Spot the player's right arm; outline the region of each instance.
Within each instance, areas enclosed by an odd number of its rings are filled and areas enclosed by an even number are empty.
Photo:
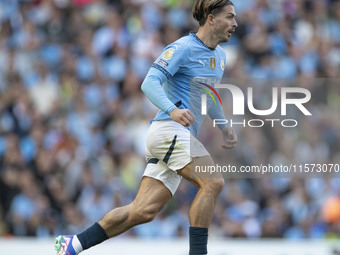
[[[180,109],[175,106],[170,100],[167,96],[163,89],[162,84],[166,82],[167,78],[162,72],[155,68],[151,68],[148,73],[141,87],[142,90],[152,103],[161,110],[170,115],[171,119],[177,122],[186,127],[190,126],[194,120],[192,113],[187,109]]]
[[[176,108],[170,113],[171,119],[179,123],[185,127],[189,127],[194,121],[194,117],[190,110],[188,109],[180,109]]]
[[[186,63],[188,56],[188,52],[187,47],[183,44],[175,43],[165,48],[165,49],[159,58],[155,61],[153,65],[150,69],[142,85],[141,89],[151,102],[161,110],[169,115],[171,119],[177,122],[186,127],[190,126],[193,122],[194,118],[192,114],[189,109],[181,109],[177,108],[174,104],[168,97],[163,89],[162,84],[163,84],[180,70]]]

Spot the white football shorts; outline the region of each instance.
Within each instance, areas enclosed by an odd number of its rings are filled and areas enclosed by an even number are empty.
[[[161,121],[153,121],[147,133],[146,152],[145,156],[146,156],[147,165],[143,176],[151,177],[160,181],[171,191],[172,195],[174,195],[181,181],[181,176],[175,171],[182,169],[187,165],[192,162],[192,158],[197,157],[201,157],[209,155],[208,152],[199,140],[192,136],[189,130],[173,120],[165,120]]]

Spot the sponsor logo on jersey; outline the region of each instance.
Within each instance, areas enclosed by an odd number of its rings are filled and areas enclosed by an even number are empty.
[[[216,59],[213,57],[211,57],[210,60],[210,66],[212,70],[215,70],[216,66]]]
[[[165,61],[161,59],[158,59],[157,62],[158,64],[164,67],[167,67],[169,64]]]
[[[173,48],[169,49],[166,51],[165,52],[163,55],[163,59],[167,60],[171,60],[173,57],[173,55],[175,50],[176,49]]]

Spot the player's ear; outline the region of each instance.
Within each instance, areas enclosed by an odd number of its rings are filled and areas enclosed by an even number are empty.
[[[209,14],[207,18],[207,19],[206,23],[207,22],[210,24],[208,25],[213,25],[214,23],[214,15],[210,14]]]

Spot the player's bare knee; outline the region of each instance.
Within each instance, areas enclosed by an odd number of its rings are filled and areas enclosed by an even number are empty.
[[[144,223],[150,222],[153,221],[156,216],[158,212],[159,211],[149,211],[147,210],[143,212],[142,221]]]
[[[141,223],[145,223],[150,222],[154,219],[159,211],[154,208],[145,208],[137,212],[138,221]]]
[[[224,187],[225,183],[224,179],[222,178],[212,178],[205,182],[204,183],[201,187],[204,191],[214,193],[212,194],[218,195],[220,194]]]
[[[218,178],[217,180],[216,178],[216,183],[214,183],[216,192],[219,194],[221,193],[224,188],[225,184],[225,182],[223,178]]]

